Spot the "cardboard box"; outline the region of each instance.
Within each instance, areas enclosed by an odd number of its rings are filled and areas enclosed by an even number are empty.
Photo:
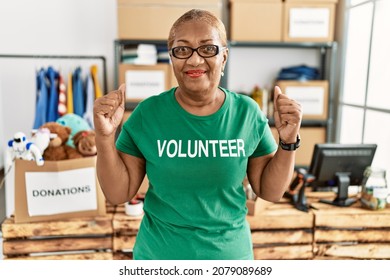
[[[195,1],[185,0],[118,0],[117,3],[118,25],[118,39],[134,39],[138,40],[142,39],[149,40],[167,40],[172,24],[183,14],[189,10],[194,8],[198,8],[208,10],[216,15],[217,17],[222,18],[222,0],[199,0]]]
[[[284,93],[301,104],[303,113],[303,119],[318,120],[325,120],[328,118],[329,88],[329,84],[327,80],[306,81],[302,82],[293,80],[280,80],[275,83],[281,88],[283,93]]]
[[[144,65],[122,64],[119,65],[119,84],[126,83],[126,99],[129,101],[140,101],[150,96],[159,94],[160,93],[171,88],[171,84],[172,66],[167,63],[160,63],[162,64],[150,65]]]
[[[283,11],[282,0],[230,0],[230,39],[236,41],[268,42],[282,42],[282,13]]]
[[[339,0],[285,0],[283,18],[283,42],[329,42],[334,40],[335,19],[336,11],[336,5]]]
[[[326,127],[301,127],[300,130],[301,143],[300,147],[296,150],[296,165],[303,166],[310,166],[311,161],[315,144],[320,143],[326,143]],[[277,142],[279,141],[279,136],[277,131],[275,127],[272,127],[271,130],[274,137]]]
[[[96,156],[77,159],[57,161],[45,161],[44,166],[37,166],[34,161],[19,160],[15,160],[15,223],[31,222],[55,220],[78,217],[106,215],[105,198],[98,182],[96,175]]]

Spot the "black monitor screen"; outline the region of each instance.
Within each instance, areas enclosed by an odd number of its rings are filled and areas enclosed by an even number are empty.
[[[316,144],[314,150],[309,172],[314,175],[315,179],[312,185],[315,188],[320,187],[337,186],[337,182],[336,173],[345,173],[349,175],[350,185],[361,185],[365,168],[371,165],[372,163],[377,146],[376,144],[332,144],[329,143],[325,144]]]

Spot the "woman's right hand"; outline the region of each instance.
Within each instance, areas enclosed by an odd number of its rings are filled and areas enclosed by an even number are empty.
[[[96,134],[102,136],[108,137],[111,136],[115,136],[116,130],[122,121],[125,109],[125,84],[122,84],[119,89],[111,92],[95,100],[93,109],[94,113],[94,125]]]

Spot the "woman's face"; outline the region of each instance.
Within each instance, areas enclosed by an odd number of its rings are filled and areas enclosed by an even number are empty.
[[[173,69],[179,85],[181,89],[187,92],[206,92],[210,90],[215,90],[219,84],[222,72],[225,66],[228,54],[228,49],[222,49],[221,41],[217,29],[204,22],[192,21],[183,24],[177,28],[174,41],[172,47],[188,46],[194,49],[204,45],[215,45],[219,46],[219,53],[215,56],[207,58],[202,58],[195,50],[190,58],[180,59],[175,57],[171,54]]]

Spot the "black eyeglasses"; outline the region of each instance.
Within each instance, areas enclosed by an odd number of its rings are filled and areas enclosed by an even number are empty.
[[[220,47],[216,45],[202,45],[204,46],[200,46],[197,48],[193,48],[186,46],[181,46],[175,47],[170,50],[171,54],[176,58],[181,59],[187,59],[191,57],[195,50],[198,54],[198,55],[204,58],[209,58],[218,55],[220,51],[221,51],[227,48],[225,47]]]

